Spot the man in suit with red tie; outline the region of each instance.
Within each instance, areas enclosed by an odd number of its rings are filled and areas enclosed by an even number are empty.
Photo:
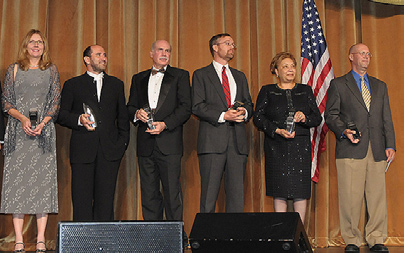
[[[346,244],[345,252],[359,252],[362,240],[362,234],[358,227],[363,199],[365,199],[369,219],[365,228],[365,238],[372,252],[389,252],[383,243],[387,236],[387,209],[385,172],[387,163],[393,161],[395,154],[395,137],[386,83],[368,75],[367,70],[372,55],[366,45],[359,43],[351,47],[349,51],[349,59],[351,63],[352,70],[344,76],[332,80],[327,95],[327,101],[325,113],[325,119],[328,126],[334,133],[337,139],[336,150],[336,161],[338,180],[339,210],[341,234]]]
[[[248,145],[245,124],[253,114],[253,106],[246,77],[241,71],[229,67],[228,63],[234,56],[236,47],[233,40],[228,33],[214,35],[209,42],[210,50],[214,60],[211,64],[194,72],[192,88],[192,111],[200,120],[197,149],[201,181],[201,189],[200,212],[205,213],[214,212],[222,176],[225,175],[226,208],[226,212],[244,212],[244,178],[248,153]],[[238,108],[233,107],[236,101],[242,103]]]
[[[181,162],[183,151],[183,126],[190,116],[191,110],[190,80],[188,71],[169,66],[171,46],[166,40],[158,40],[152,44],[150,55],[153,61],[153,67],[133,76],[128,104],[129,120],[138,126],[137,139],[137,151],[141,188],[141,195],[143,218],[147,220],[163,220],[163,210],[165,210],[167,220],[182,220],[183,214],[182,192],[180,180]],[[153,117],[154,122],[148,125],[148,120]],[[160,191],[160,181],[163,188],[164,196]]]

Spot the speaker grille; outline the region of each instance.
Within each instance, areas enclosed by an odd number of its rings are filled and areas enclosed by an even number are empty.
[[[182,252],[183,246],[183,222],[96,222],[83,222],[79,223],[73,222],[60,222],[58,226],[58,248],[59,252],[134,252]]]

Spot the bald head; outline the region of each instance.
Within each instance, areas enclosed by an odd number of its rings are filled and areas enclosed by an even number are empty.
[[[360,47],[361,47],[365,46],[366,48],[368,47],[364,44],[362,43],[359,43],[352,45],[349,50],[349,54],[351,54],[359,50],[357,49]]]

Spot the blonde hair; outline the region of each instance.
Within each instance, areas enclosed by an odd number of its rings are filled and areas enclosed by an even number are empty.
[[[23,39],[19,49],[17,63],[20,67],[22,70],[27,71],[29,68],[30,63],[29,58],[29,54],[27,48],[29,42],[31,38],[34,34],[38,34],[40,36],[44,43],[44,48],[43,53],[39,62],[39,69],[44,70],[48,68],[52,63],[49,55],[48,42],[47,38],[41,33],[41,31],[35,29],[31,29],[25,36]]]

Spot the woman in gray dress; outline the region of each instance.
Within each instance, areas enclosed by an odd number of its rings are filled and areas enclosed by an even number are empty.
[[[35,214],[37,221],[37,237],[36,252],[46,252],[45,237],[45,230],[49,213],[58,213],[56,149],[56,135],[54,123],[59,109],[60,99],[60,83],[59,76],[56,66],[51,63],[47,41],[45,37],[40,31],[32,29],[25,36],[20,47],[17,62],[9,66],[5,77],[2,99],[3,111],[9,114],[4,143],[4,156],[5,154],[2,192],[0,213],[12,213],[15,234],[15,252],[24,252],[23,233],[24,214]]]

